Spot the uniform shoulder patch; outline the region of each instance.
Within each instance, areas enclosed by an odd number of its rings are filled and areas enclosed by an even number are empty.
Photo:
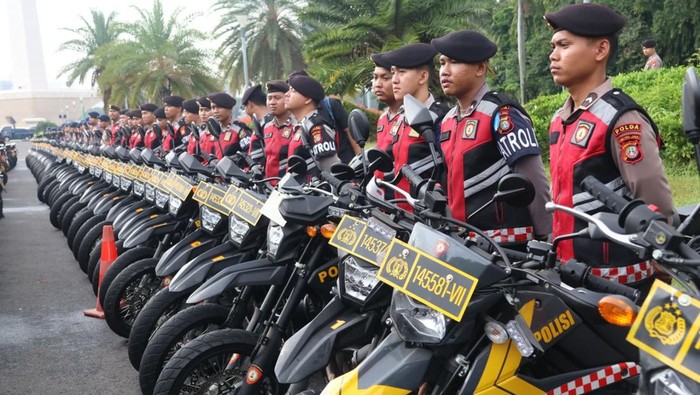
[[[466,121],[462,132],[462,139],[473,140],[475,139],[477,134],[478,120],[474,119],[471,119]],[[512,129],[512,124],[511,126],[511,131]]]
[[[570,143],[581,147],[586,148],[593,132],[595,128],[595,124],[591,122],[581,120],[577,124],[574,130],[574,132],[571,138]]]
[[[288,127],[284,127],[281,132],[281,136],[286,139],[289,139],[291,135],[291,128],[287,126]]]
[[[627,123],[625,124],[619,125],[613,129],[613,134],[620,146],[620,152],[621,158],[625,163],[634,164],[640,162],[644,157],[641,144],[642,131],[642,127],[640,123]]]
[[[246,137],[246,133],[245,130],[241,129],[239,133],[239,138],[242,139]]]
[[[499,134],[508,134],[514,129],[514,125],[510,116],[510,106],[504,106],[499,109],[498,116],[499,116],[498,131]]]
[[[323,133],[323,129],[321,125],[317,125],[312,128],[311,133],[311,134],[314,144],[318,144],[318,143],[322,142],[323,138],[322,133]]]

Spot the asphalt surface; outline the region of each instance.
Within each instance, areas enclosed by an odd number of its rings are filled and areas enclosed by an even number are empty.
[[[85,317],[82,310],[95,307],[95,297],[86,276],[80,269],[69,248],[61,231],[54,228],[49,221],[49,208],[36,198],[37,183],[25,163],[25,157],[32,143],[28,142],[18,142],[19,160],[17,166],[10,172],[7,190],[3,195],[5,218],[0,219],[0,394],[139,394],[138,375],[128,361],[126,340],[114,334],[102,320]]]

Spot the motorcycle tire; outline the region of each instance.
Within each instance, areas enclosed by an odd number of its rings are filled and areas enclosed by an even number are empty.
[[[167,288],[163,288],[150,298],[134,321],[128,344],[128,353],[129,359],[133,367],[138,370],[140,366],[142,357],[151,337],[160,327],[185,306],[185,301],[192,292],[170,292]]]
[[[99,282],[100,264],[99,266],[101,251],[101,246],[97,246],[95,251],[91,252],[90,261],[91,261],[88,266],[88,274],[90,274],[90,279],[93,291],[96,297],[99,295]],[[95,263],[92,263],[94,259]],[[92,270],[89,269],[92,267]]]
[[[100,299],[100,303],[104,306],[106,293],[117,276],[125,269],[138,261],[148,258],[153,258],[155,253],[155,249],[148,247],[135,247],[135,248],[125,251],[114,260],[105,274],[98,292],[98,298]]]
[[[43,198],[45,189],[52,182],[56,180],[52,177],[46,177],[42,178],[38,185],[37,190],[37,198],[42,202],[44,202]]]
[[[57,199],[51,207],[49,217],[51,223],[55,228],[60,229],[60,225],[61,225],[59,216],[62,209],[67,202],[75,197],[69,194],[66,194]]]
[[[64,203],[60,209],[58,214],[57,217],[59,225],[57,229],[62,230],[62,222],[66,212],[77,202],[80,200],[80,196],[73,195],[69,200]]]
[[[159,395],[166,395],[191,393],[183,391],[185,386],[193,393],[205,392],[212,384],[208,379],[214,376],[220,379],[224,379],[222,373],[234,353],[241,355],[238,361],[246,361],[256,345],[258,339],[258,335],[238,329],[223,329],[208,333],[194,340],[183,347],[169,360],[159,376],[153,393]],[[283,388],[275,379],[273,374],[268,374],[263,379],[263,384],[269,386],[267,394],[283,394]],[[236,380],[227,380],[238,382],[245,380],[246,366],[230,372],[239,376]],[[191,380],[189,376],[195,376],[195,380]]]
[[[73,242],[71,246],[71,250],[73,253],[75,259],[78,260],[78,254],[80,245],[89,231],[93,229],[97,225],[105,221],[107,215],[98,215],[92,217],[88,219],[80,226],[79,230],[75,234]],[[87,273],[87,262],[83,263],[79,262],[82,271]]]
[[[50,208],[53,208],[54,205],[57,200],[61,197],[66,195],[70,195],[67,186],[63,185],[59,183],[50,193],[47,200],[47,203]]]
[[[67,208],[61,220],[61,229],[63,232],[64,236],[67,236],[71,225],[77,213],[81,210],[87,206],[87,204],[79,202],[79,198],[74,204]]]
[[[145,304],[147,300],[161,288],[161,281],[155,274],[155,267],[158,261],[154,258],[147,258],[137,262],[123,270],[110,285],[105,297],[103,308],[107,324],[114,333],[128,339],[133,322]]]
[[[206,303],[191,306],[179,312],[161,326],[151,337],[141,359],[139,370],[139,381],[142,392],[146,395],[152,394],[159,375],[163,367],[177,351],[185,345],[199,336],[222,328],[229,314],[229,308],[218,304]]]
[[[45,187],[42,194],[42,198],[40,200],[46,204],[48,204],[48,199],[51,192],[53,192],[57,185],[59,185],[59,181],[54,178],[53,178],[51,182]]]
[[[91,275],[92,273],[89,269],[89,260],[90,254],[99,241],[101,246],[102,233],[104,225],[108,223],[104,220],[92,226],[80,239],[77,235],[76,238],[79,245],[77,251],[77,260],[82,270],[83,266],[86,274]],[[80,236],[80,230],[78,234]]]
[[[67,234],[67,243],[70,249],[74,241],[77,233],[85,222],[95,215],[90,209],[84,208],[75,215],[73,221],[72,221]]]

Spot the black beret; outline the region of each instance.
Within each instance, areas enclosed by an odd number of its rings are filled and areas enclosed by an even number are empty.
[[[190,113],[194,114],[198,114],[199,108],[199,106],[196,99],[191,99],[183,101],[182,106],[184,110]]]
[[[277,92],[286,93],[289,89],[289,85],[285,82],[281,80],[273,80],[266,83],[266,87],[268,91],[268,93],[272,93]]]
[[[154,112],[158,109],[158,106],[152,103],[145,103],[140,106],[140,110],[149,112],[153,113]]]
[[[645,48],[655,48],[656,46],[656,41],[652,39],[647,39],[642,42],[642,47]]]
[[[211,102],[208,97],[204,96],[203,96],[196,100],[199,107],[207,108],[211,108]]]
[[[295,71],[289,74],[287,78],[287,82],[289,82],[290,79],[295,77],[298,76],[309,76],[309,74],[304,70],[298,70],[300,71]]]
[[[153,113],[156,119],[166,119],[165,111],[163,107],[158,107]]]
[[[91,118],[98,118],[100,114],[97,112],[92,111],[88,113],[88,116]]]
[[[127,115],[128,109],[125,108],[125,109],[120,110],[120,114],[123,115]]]
[[[163,103],[166,105],[177,107],[182,107],[182,104],[184,100],[184,98],[180,96],[174,95],[172,96],[167,96],[163,98]]]
[[[129,116],[132,118],[141,118],[142,114],[140,109],[134,109],[129,112]]]
[[[372,61],[377,67],[381,67],[390,70],[391,68],[391,64],[387,62],[386,61],[382,53],[378,53],[376,54],[372,54],[370,57]]]
[[[437,54],[437,50],[432,45],[424,43],[416,43],[414,44],[410,44],[395,50],[384,53],[382,56],[386,63],[387,63],[400,68],[417,68],[424,65],[432,65]]]
[[[572,4],[564,7],[553,13],[545,14],[544,18],[555,31],[566,30],[577,35],[587,37],[603,37],[610,36],[620,31],[625,25],[625,19],[619,14],[608,7],[603,5],[591,3],[584,3],[582,4]]]
[[[208,96],[211,103],[223,108],[228,109],[232,109],[236,104],[236,100],[230,95],[224,92],[219,92],[217,93],[213,93]]]
[[[119,106],[115,105],[110,105],[110,109],[113,110],[117,111],[121,111],[121,108]]]
[[[259,84],[253,86],[246,89],[242,96],[241,101],[241,102],[244,106],[250,100],[257,97],[258,98],[261,96],[265,97],[265,95],[262,90],[262,86]]]
[[[108,122],[110,121],[110,119],[108,115],[103,114],[99,116],[99,121]]]
[[[318,103],[325,97],[323,86],[319,82],[312,78],[308,76],[300,75],[296,75],[289,80],[289,84],[294,90]]]
[[[449,33],[442,37],[431,40],[431,45],[442,54],[452,59],[468,63],[477,63],[491,58],[497,51],[497,45],[481,34],[475,31],[463,30]]]

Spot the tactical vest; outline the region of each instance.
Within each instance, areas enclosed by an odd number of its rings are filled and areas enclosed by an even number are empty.
[[[266,177],[281,177],[285,174],[289,150],[288,149],[293,136],[293,127],[289,124],[278,126],[273,120],[265,124],[263,128],[264,148],[264,165]],[[271,184],[277,185],[276,181]]]
[[[504,176],[512,172],[493,137],[493,118],[503,106],[513,107],[529,118],[526,112],[521,106],[504,95],[488,91],[471,114],[459,120],[456,116],[459,107],[452,108],[441,124],[440,142],[446,164],[448,200],[452,214],[456,219],[467,222],[483,230],[496,241],[503,243],[524,243],[534,238],[533,224],[527,207],[514,207],[504,203],[493,203],[474,216],[470,215],[488,202],[496,193],[499,180]]]
[[[153,149],[159,146],[160,146],[160,136],[158,136],[152,128],[149,128],[145,134],[144,139],[144,145],[146,148]]]
[[[306,160],[307,168],[307,174],[309,177],[318,176],[319,171],[316,166],[316,163],[312,155],[314,155],[318,158],[323,157],[315,154],[304,146],[305,141],[311,146],[325,143],[337,154],[336,146],[337,132],[329,124],[325,117],[322,116],[318,113],[314,113],[295,126],[292,132],[292,137],[287,149],[288,151],[288,157],[295,155],[300,156]],[[320,141],[315,141],[315,137],[311,135],[312,130],[317,126],[321,127]],[[332,132],[331,135],[327,133],[324,126],[328,126]]]
[[[222,132],[219,138],[220,145],[215,143],[214,147],[217,158],[221,159],[224,155],[229,156],[234,154],[239,151],[247,152],[248,147],[250,143],[250,137],[252,133],[245,124],[237,121],[233,121],[226,130]],[[219,150],[223,148],[223,153]]]
[[[613,89],[602,96],[586,110],[578,110],[566,120],[562,119],[557,111],[550,125],[550,162],[552,181],[552,198],[555,203],[580,210],[590,214],[609,211],[601,202],[581,189],[581,181],[587,176],[592,175],[620,195],[629,197],[629,192],[613,159],[610,142],[614,127],[621,115],[629,111],[639,111],[649,121],[658,139],[658,130],[651,118],[633,99],[618,89]],[[639,262],[638,256],[631,251],[614,243],[583,238],[576,238],[559,243],[558,254],[563,261],[574,257],[594,267],[594,274],[624,283],[631,283],[645,279],[653,274],[653,268],[649,262]],[[560,211],[554,211],[553,216],[553,237],[575,232],[587,227],[587,223]]]

